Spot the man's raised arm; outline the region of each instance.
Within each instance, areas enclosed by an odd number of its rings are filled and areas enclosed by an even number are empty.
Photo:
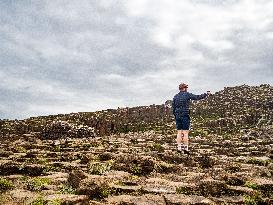
[[[191,93],[189,93],[190,99],[193,100],[200,100],[208,96],[210,94],[206,93],[199,95],[195,95]]]

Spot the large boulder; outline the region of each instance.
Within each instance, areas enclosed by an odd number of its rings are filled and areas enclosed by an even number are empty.
[[[80,170],[74,170],[70,172],[68,178],[68,184],[74,188],[78,188],[79,185],[82,180],[88,177],[88,175],[82,171]]]
[[[88,201],[88,196],[83,195],[65,194],[53,194],[45,197],[45,202],[47,202],[47,204],[54,204],[51,202],[55,202],[57,205],[56,201],[63,205],[72,205],[76,204],[80,205],[87,204],[85,205],[89,204]]]
[[[30,204],[33,200],[34,199],[38,197],[38,194],[30,191],[28,190],[20,189],[17,189],[10,191],[9,194],[13,200],[17,202],[19,204]]]
[[[0,160],[0,171],[1,175],[5,175],[20,174],[24,174],[32,176],[38,176],[42,174],[43,174],[46,169],[46,167],[45,165],[35,164],[29,164],[23,165],[17,162],[15,162],[11,160]]]
[[[155,166],[155,161],[153,158],[144,156],[140,156],[131,154],[119,154],[121,155],[116,155],[115,158],[114,169],[124,171],[131,173],[135,175],[145,175],[149,174],[154,170]]]
[[[94,175],[80,181],[79,186],[76,191],[76,193],[81,195],[85,195],[90,196],[88,197],[92,199],[95,198],[102,198],[106,197],[110,194],[112,194],[112,190],[104,179],[104,178],[97,175],[97,176]]]
[[[175,194],[168,194],[164,196],[165,198],[166,203],[169,205],[186,205],[191,204],[206,205],[210,205],[215,204],[211,200],[202,196],[193,195]]]
[[[95,129],[92,127],[81,125],[77,125],[70,123],[66,121],[56,120],[58,121],[54,121],[46,125],[43,129],[40,134],[43,139],[51,139],[68,138],[66,137],[74,138],[93,137],[95,137]]]
[[[225,194],[227,190],[227,186],[225,182],[225,181],[216,180],[212,179],[206,179],[199,181],[198,186],[198,191],[201,195],[206,196],[220,196]]]
[[[148,194],[144,194],[146,195],[139,196],[121,195],[117,196],[109,197],[107,201],[107,204],[116,205],[153,205],[157,204],[158,205],[164,205],[166,204],[163,196]]]

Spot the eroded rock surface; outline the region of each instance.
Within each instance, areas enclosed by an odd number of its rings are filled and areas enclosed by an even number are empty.
[[[193,104],[192,115],[192,123],[194,128],[190,133],[190,155],[177,153],[175,144],[176,132],[169,102],[159,106],[154,105],[132,108],[123,108],[92,113],[74,113],[66,115],[48,116],[27,119],[20,121],[13,121],[1,120],[0,125],[1,140],[0,147],[0,204],[123,204],[133,205],[160,204],[164,205],[177,204],[272,204],[273,182],[273,160],[272,87],[265,85],[255,87],[245,86],[227,88],[217,93],[209,99]]]

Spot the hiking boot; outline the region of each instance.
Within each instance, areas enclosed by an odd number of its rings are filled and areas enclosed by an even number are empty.
[[[183,150],[179,150],[177,149],[175,150],[179,153],[183,153]]]
[[[191,153],[187,150],[183,150],[185,154],[189,155]]]

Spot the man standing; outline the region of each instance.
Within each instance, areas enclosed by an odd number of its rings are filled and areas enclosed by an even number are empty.
[[[177,132],[177,151],[180,152],[184,151],[184,153],[189,154],[188,141],[188,136],[190,125],[190,115],[189,117],[190,112],[189,108],[190,100],[200,100],[207,97],[209,94],[210,96],[210,91],[206,91],[208,92],[200,95],[195,95],[191,93],[187,92],[188,85],[184,83],[180,83],[179,88],[180,92],[175,95],[172,102],[173,114],[175,116]],[[183,145],[182,147],[182,143],[183,141]]]

